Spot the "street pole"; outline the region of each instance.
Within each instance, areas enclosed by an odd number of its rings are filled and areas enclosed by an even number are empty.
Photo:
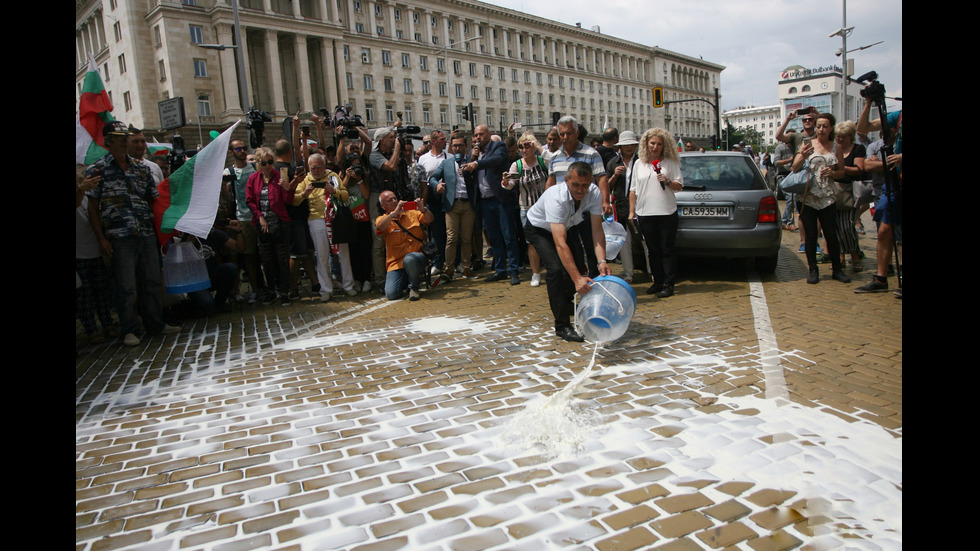
[[[232,0],[232,4],[234,24],[234,37],[236,48],[236,57],[238,64],[239,88],[241,104],[243,115],[246,120],[249,106],[248,101],[249,96],[248,91],[247,79],[245,73],[244,50],[242,42],[241,31],[239,16],[239,1]],[[251,128],[247,128],[247,138],[246,147],[250,147],[252,140],[252,132]],[[251,125],[246,124],[247,127]]]
[[[447,78],[447,95],[449,98],[449,124],[452,125],[452,117],[456,116],[453,104],[454,90],[454,83],[450,82],[449,76],[450,72],[448,52],[450,48],[454,48],[456,45],[483,38],[483,35],[478,35],[465,40],[447,45],[436,51],[436,57],[443,53]]]

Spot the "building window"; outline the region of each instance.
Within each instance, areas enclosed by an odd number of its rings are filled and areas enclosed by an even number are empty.
[[[115,39],[116,43],[117,42],[121,41],[122,37],[121,25],[118,21],[114,23],[113,28]]]
[[[420,68],[423,70],[427,71],[428,69],[427,60],[427,56],[421,55],[420,58]]]
[[[514,103],[519,103],[520,99],[519,98],[519,91],[517,90],[513,90],[513,99]]]
[[[384,51],[383,49],[382,53],[382,57],[383,65],[386,66],[391,66],[391,56],[390,51]]]
[[[343,56],[345,61],[348,62],[350,61],[350,50],[348,45],[344,45],[343,48]]]
[[[364,27],[362,23],[355,23],[355,31],[358,33],[364,33]]]
[[[524,82],[528,84],[532,83],[531,82],[531,76],[530,71],[525,71],[524,74]]]
[[[461,75],[461,63],[458,61],[454,61],[453,64],[454,70],[454,74],[459,75]]]
[[[478,87],[472,84],[471,89],[471,98],[474,99],[478,99]]]
[[[493,91],[491,87],[486,87],[485,92],[487,101],[492,101],[493,99]]]
[[[377,35],[380,36],[384,36],[385,34],[385,32],[384,27],[380,26],[379,25],[376,29]]]
[[[129,91],[125,91],[123,95],[125,112],[126,111],[130,111],[132,109],[132,105],[130,93]]]
[[[200,59],[194,59],[194,65],[195,77],[199,77],[203,78],[208,76],[207,73],[206,60]]]
[[[512,76],[512,81],[514,82],[518,82],[518,71],[517,69],[513,69],[511,70]]]
[[[410,54],[404,53],[401,56],[402,63],[402,67],[405,68],[410,68]]]
[[[361,57],[362,63],[366,64],[370,64],[371,62],[371,56],[370,49],[368,48],[362,48],[361,51]]]
[[[455,84],[455,94],[457,98],[461,98],[463,97],[463,93],[462,84]]]
[[[379,4],[375,4],[375,15],[380,18],[383,17],[383,13],[382,6]]]
[[[385,108],[386,118],[386,123],[394,123],[394,106],[391,104],[386,104]]]
[[[368,121],[375,121],[374,105],[373,103],[365,103],[365,116]]]
[[[401,19],[401,11],[399,8],[395,8],[394,11],[394,19],[398,21],[402,20]]]
[[[506,90],[502,88],[500,90],[500,101],[505,103],[507,100]]]
[[[383,81],[384,87],[384,91],[387,92],[392,92],[393,90],[393,79],[390,77],[384,77]]]
[[[191,44],[203,44],[203,30],[201,26],[194,25],[189,25],[190,40]]]
[[[373,76],[371,75],[364,75],[363,79],[364,87],[365,90],[373,90]]]
[[[210,96],[206,94],[201,94],[197,96],[198,112],[199,117],[211,117],[212,115]]]
[[[471,77],[473,77],[477,76],[477,74],[476,63],[469,63],[469,73]]]
[[[437,60],[437,68],[438,72],[443,73],[447,72],[446,71],[445,64],[445,60],[441,58],[440,58],[438,59]]]
[[[164,60],[158,60],[158,70],[160,81],[162,82],[166,81],[166,73],[165,64]]]
[[[446,83],[442,82],[440,82],[438,86],[439,88],[439,94],[442,98],[447,96],[447,87]]]
[[[498,67],[498,78],[501,82],[505,80],[505,69],[502,67]]]
[[[421,86],[422,94],[425,95],[429,95],[430,93],[430,88],[429,81],[422,81]]]
[[[448,120],[447,107],[445,106],[440,106],[440,124],[444,125],[448,124]]]
[[[162,46],[162,40],[160,26],[156,25],[153,29],[154,43],[156,47]]]
[[[432,111],[428,105],[422,105],[422,124],[432,124]]]
[[[405,121],[410,124],[414,123],[413,104],[405,104]]]
[[[126,65],[125,54],[120,54],[117,58],[118,61],[119,71],[120,74],[125,74],[126,72]]]
[[[436,26],[437,28],[437,17],[435,16],[431,16],[431,27],[435,28]]]
[[[412,92],[412,80],[410,79],[404,79],[403,81],[403,85],[404,93],[409,94],[413,93]]]
[[[484,68],[484,72],[485,78],[491,78],[491,66],[489,65],[485,65]]]
[[[418,12],[412,12],[413,20],[414,23],[418,24],[420,21],[420,16]]]
[[[353,85],[352,74],[350,73],[346,73],[346,84],[348,89],[353,89]]]

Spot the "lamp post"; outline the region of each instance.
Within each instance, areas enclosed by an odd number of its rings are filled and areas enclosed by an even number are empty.
[[[236,50],[236,59],[238,66],[238,78],[241,107],[243,111],[243,115],[247,122],[249,105],[249,97],[247,79],[245,74],[244,49],[240,47],[242,43],[241,36],[241,29],[239,17],[239,1],[231,1],[234,22],[233,31],[234,45],[212,44],[199,44],[198,46],[205,49],[210,49],[220,51],[231,48]],[[248,133],[248,144],[251,144],[252,138],[252,130],[247,123]]]
[[[450,82],[448,77],[450,69],[449,68],[449,63],[448,51],[456,46],[473,40],[482,39],[483,35],[478,35],[462,41],[449,44],[437,50],[435,55],[438,57],[443,53],[447,75],[447,94],[449,98],[449,107],[450,117],[452,117],[455,113],[453,105],[453,95],[454,90],[449,90]]]

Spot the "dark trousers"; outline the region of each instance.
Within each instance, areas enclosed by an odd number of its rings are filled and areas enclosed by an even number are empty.
[[[672,214],[659,216],[639,216],[640,230],[648,247],[648,259],[652,277],[654,282],[672,286],[675,282],[677,269],[677,259],[675,253],[675,244],[678,225],[678,215],[676,211]]]
[[[524,226],[524,230],[530,244],[534,246],[540,258],[542,267],[546,270],[545,278],[548,291],[550,305],[555,321],[555,330],[571,326],[571,319],[574,314],[573,298],[576,291],[572,280],[565,268],[558,254],[553,235],[550,231],[538,228],[529,223]],[[570,246],[574,260],[581,273],[586,268],[580,247]]]
[[[803,225],[806,238],[805,249],[809,269],[817,269],[816,249],[818,244],[818,222],[823,231],[827,246],[827,252],[830,256],[834,272],[841,270],[840,255],[840,245],[837,234],[837,224],[836,219],[837,209],[836,205],[832,204],[819,210],[807,205],[803,205],[799,217]]]

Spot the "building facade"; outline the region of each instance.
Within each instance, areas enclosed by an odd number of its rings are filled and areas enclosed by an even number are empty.
[[[568,25],[471,0],[240,0],[239,11],[244,67],[239,68],[234,48],[213,49],[237,44],[231,0],[76,0],[76,79],[78,96],[90,54],[94,58],[115,106],[114,116],[139,127],[159,127],[158,101],[183,96],[188,119],[206,129],[221,128],[242,117],[249,105],[271,113],[276,124],[288,115],[349,103],[371,128],[388,124],[401,114],[404,122],[430,128],[471,127],[462,117],[462,108],[472,103],[477,121],[498,132],[516,121],[543,133],[555,112],[579,118],[594,135],[607,126],[638,131],[654,126],[664,126],[682,138],[709,141],[715,132],[714,96],[724,67],[696,58],[623,40],[575,25]],[[653,109],[652,87],[663,85],[665,101],[700,99]],[[244,70],[248,99],[245,106],[240,98],[239,70]]]
[[[789,67],[780,74],[778,82],[778,95],[781,109],[780,118],[784,118],[791,111],[812,106],[820,112],[829,112],[840,122],[846,120],[856,120],[864,104],[864,99],[859,95],[863,86],[852,82],[848,83],[846,113],[841,114],[842,69],[836,66],[807,69],[797,65]],[[793,128],[799,131],[802,127],[798,119],[790,122],[788,128]]]
[[[782,122],[781,113],[781,105],[754,107],[740,107],[726,111],[722,115],[723,121],[736,129],[753,129],[758,132],[761,139],[761,145],[767,146],[776,144],[775,134]]]

